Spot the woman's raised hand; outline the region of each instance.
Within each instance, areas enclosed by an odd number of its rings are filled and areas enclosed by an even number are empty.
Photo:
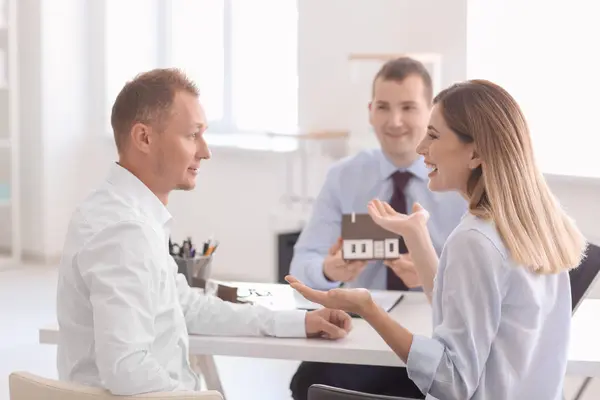
[[[413,206],[413,212],[409,215],[403,214],[395,211],[387,202],[375,199],[368,203],[368,213],[374,221],[376,223],[387,230],[403,236],[416,227],[426,224],[429,217],[429,214],[420,204],[416,203]]]

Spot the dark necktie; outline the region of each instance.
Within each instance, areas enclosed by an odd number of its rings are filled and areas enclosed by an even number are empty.
[[[410,172],[405,172],[397,171],[391,176],[393,183],[393,193],[389,205],[395,210],[400,213],[407,214],[407,203],[404,191],[412,175]],[[387,289],[390,290],[410,290],[399,277],[389,268],[387,268]],[[399,251],[402,255],[408,252],[408,251],[404,242],[403,238],[400,238]]]

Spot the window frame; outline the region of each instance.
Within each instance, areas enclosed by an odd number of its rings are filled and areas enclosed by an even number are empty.
[[[222,118],[208,121],[209,128],[207,133],[230,134],[238,134],[242,133],[255,134],[273,133],[266,129],[262,129],[258,131],[239,129],[234,122],[233,95],[234,91],[233,76],[233,67],[232,63],[233,55],[233,0],[222,0],[223,4],[223,38],[224,48],[223,101],[223,113]],[[156,56],[158,68],[171,66],[172,38],[171,18],[172,12],[170,0],[154,0],[157,9],[156,18]],[[108,60],[108,52],[106,40],[106,29],[108,29],[108,16],[104,5],[103,10],[98,17],[102,19],[103,32],[104,66]],[[112,105],[108,104],[106,89],[109,85],[106,70],[104,74],[105,89],[102,94],[107,110],[105,114],[110,119],[110,109]],[[290,132],[282,132],[293,135],[297,133],[297,129]],[[296,107],[295,113],[298,114],[298,107]],[[297,1],[293,2],[297,8]],[[108,125],[110,131],[110,120]]]

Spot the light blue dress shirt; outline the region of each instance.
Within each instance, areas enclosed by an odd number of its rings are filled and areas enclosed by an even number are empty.
[[[571,315],[571,298],[568,272],[552,275],[537,275],[514,263],[492,222],[486,221],[467,213],[460,224],[448,239],[441,256],[434,286],[432,303],[434,332],[431,337],[414,336],[407,363],[408,375],[427,397],[441,400],[490,399],[533,399],[558,400],[562,398],[563,385],[567,362]]]
[[[367,213],[367,206],[370,200],[377,198],[390,201],[393,191],[391,175],[398,169],[391,163],[380,149],[370,149],[339,161],[331,167],[327,174],[324,185],[314,204],[311,217],[304,228],[295,246],[293,259],[291,263],[290,273],[311,287],[324,290],[340,286],[340,282],[329,282],[323,274],[323,262],[330,248],[340,236],[342,215],[350,213]],[[467,209],[467,202],[457,193],[439,193],[430,191],[428,187],[428,171],[421,157],[407,169],[415,176],[410,180],[405,190],[409,210],[414,202],[419,202],[430,214],[428,226],[434,246],[439,255],[448,236],[457,225]],[[370,263],[354,281],[347,283],[345,287],[361,287],[373,289],[386,289],[387,267],[380,261]]]

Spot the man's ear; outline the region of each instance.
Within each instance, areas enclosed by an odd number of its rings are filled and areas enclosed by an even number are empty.
[[[133,146],[140,151],[144,153],[148,153],[150,149],[150,145],[152,140],[151,129],[148,125],[140,123],[135,123],[130,132],[130,139]]]

